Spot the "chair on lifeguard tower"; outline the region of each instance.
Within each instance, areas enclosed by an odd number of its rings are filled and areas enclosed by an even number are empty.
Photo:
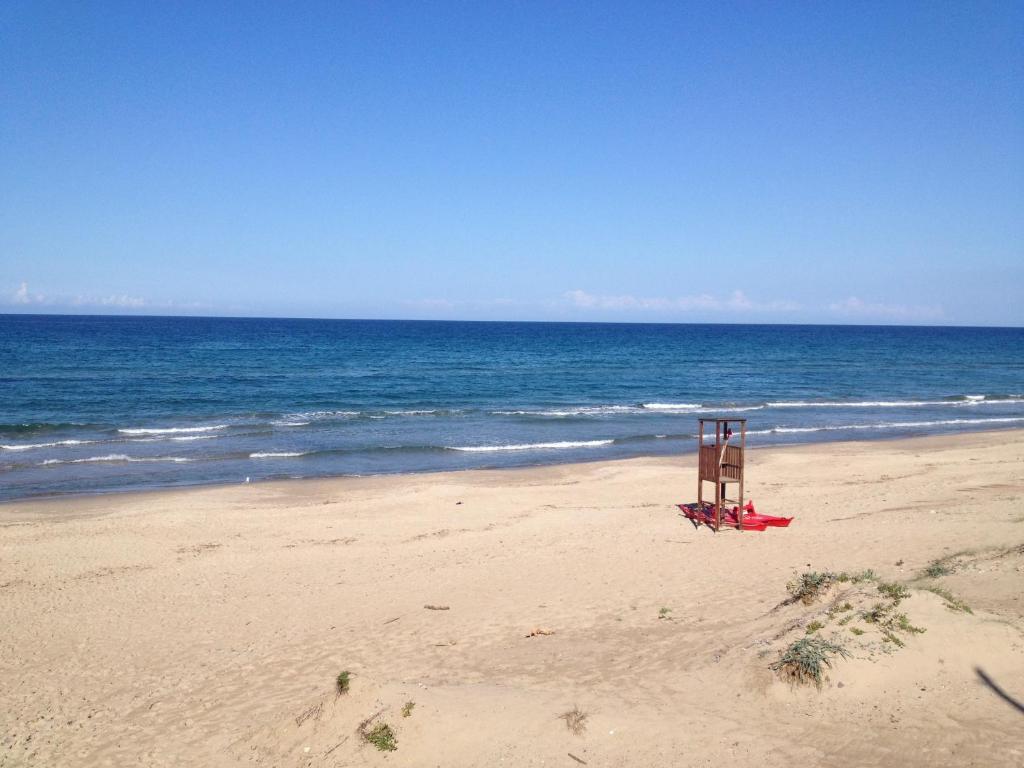
[[[744,503],[744,463],[746,428],[746,419],[701,418],[699,422],[698,441],[698,496],[697,509],[704,513],[705,521],[717,531],[722,527],[723,509],[728,513],[728,504],[736,505],[735,527],[743,531]],[[703,496],[704,482],[713,482],[715,490],[713,507],[706,508]],[[714,443],[705,444],[705,424],[714,424]],[[739,425],[739,445],[729,443],[735,437],[730,424]],[[730,485],[736,485],[736,498],[727,498],[727,490]],[[726,522],[732,526],[733,519]]]

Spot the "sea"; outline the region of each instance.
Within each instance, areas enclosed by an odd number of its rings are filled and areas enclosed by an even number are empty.
[[[697,418],[717,415],[747,419],[748,444],[756,446],[843,440],[867,440],[1024,427],[1024,328],[481,322],[0,315],[0,499],[296,478],[510,467],[694,452]]]

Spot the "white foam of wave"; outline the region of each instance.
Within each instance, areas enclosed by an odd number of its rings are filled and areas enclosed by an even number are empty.
[[[360,411],[342,410],[320,410],[316,411],[301,412],[288,414],[283,415],[283,421],[294,422],[303,422],[308,423],[312,421],[341,418],[351,418],[360,416]]]
[[[188,433],[199,433],[226,429],[229,425],[217,425],[190,427],[132,428],[125,428],[116,430],[120,433],[131,435],[152,435],[165,434]]]
[[[597,416],[630,413],[696,414],[703,413],[735,413],[762,410],[766,408],[890,408],[936,406],[966,407],[980,405],[1024,403],[1024,397],[1013,395],[993,398],[983,395],[964,395],[962,399],[926,400],[818,401],[776,401],[760,404],[742,405],[726,404],[720,405],[682,402],[678,403],[657,402],[643,403],[637,406],[627,405],[584,406],[541,409],[493,410],[490,414],[502,416],[556,417]],[[392,410],[387,413],[400,413]]]
[[[913,407],[935,405],[949,405],[958,403],[951,401],[860,401],[852,402],[785,401],[781,402],[767,402],[767,408],[800,408],[833,407],[865,408],[872,407]]]
[[[703,408],[703,404],[685,403],[643,403],[640,408],[647,410],[673,412],[680,411],[690,411]]]
[[[171,441],[182,442],[200,440],[217,439],[225,436],[218,434],[201,434],[197,435],[171,436],[160,435],[148,437],[135,437],[119,442],[140,443],[162,442]]]
[[[889,408],[935,406],[948,406],[959,407],[979,405],[1023,403],[1024,399],[1015,396],[995,398],[988,398],[984,395],[965,395],[963,399],[945,400],[871,401],[791,401],[769,402],[765,405],[770,408],[815,408],[819,407],[850,408]]]
[[[730,406],[716,407],[712,406],[704,407],[695,410],[702,412],[716,413],[740,412],[761,410],[766,407],[762,405],[755,405],[751,406]]]
[[[68,446],[92,444],[98,441],[69,439],[59,441],[34,444],[12,445],[0,445],[0,449],[12,451],[19,451],[50,447]]]
[[[194,461],[190,458],[169,456],[165,457],[134,457],[123,454],[109,454],[107,455],[65,460],[59,459],[48,459],[42,462],[41,465],[66,464],[74,464],[100,462],[119,462],[126,463],[149,462],[165,462],[184,463]]]
[[[257,452],[249,454],[249,458],[253,459],[264,458],[284,458],[297,457],[306,455],[306,452]]]
[[[409,417],[434,415],[458,412],[447,409],[393,409],[391,410],[365,411],[339,410],[325,410],[294,413],[284,415],[280,420],[271,422],[274,426],[291,427],[305,426],[314,421],[337,419],[350,419],[360,417],[379,420],[391,416]]]
[[[562,408],[530,410],[526,409],[518,410],[505,410],[491,411],[491,415],[516,415],[536,417],[562,417],[585,416],[596,416],[619,413],[637,412],[641,410],[634,406],[609,405],[605,406],[585,406]]]
[[[871,424],[851,425],[829,425],[817,427],[777,427],[766,430],[751,430],[746,434],[797,433],[805,433],[827,431],[863,430],[925,427],[936,426],[973,425],[1001,423],[1013,423],[1024,422],[1024,417],[998,417],[994,418],[962,419],[935,420],[931,421],[887,422]]]
[[[613,444],[614,440],[606,440],[576,441],[565,441],[545,443],[489,446],[473,446],[451,447],[450,450],[469,452],[519,451],[530,450],[548,450],[593,447]]]

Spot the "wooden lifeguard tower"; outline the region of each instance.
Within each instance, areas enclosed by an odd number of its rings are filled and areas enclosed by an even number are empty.
[[[705,521],[717,532],[723,525],[723,508],[728,512],[727,504],[735,505],[735,528],[743,531],[744,501],[744,467],[746,428],[746,419],[700,418],[699,422],[698,439],[698,480],[697,509],[704,513]],[[704,482],[714,483],[714,504],[706,506],[703,497]],[[705,428],[714,425],[714,442],[705,443]],[[731,485],[736,487],[736,498],[727,498],[727,491]],[[740,433],[737,446],[734,432],[731,425],[736,425]],[[731,513],[726,524],[734,525]],[[709,430],[707,437],[712,437]]]

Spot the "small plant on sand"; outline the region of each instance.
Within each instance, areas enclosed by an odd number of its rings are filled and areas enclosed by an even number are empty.
[[[574,708],[558,716],[558,719],[563,719],[568,730],[575,735],[580,736],[586,731],[586,722],[588,715],[580,710],[578,706],[574,706]]]
[[[836,574],[826,571],[824,572],[804,572],[795,579],[787,584],[787,589],[791,596],[789,603],[800,601],[805,604],[810,604],[824,593],[836,579]]]
[[[839,626],[844,626],[846,625],[855,618],[855,614],[852,613],[845,616],[837,622]]]
[[[336,678],[336,690],[339,695],[348,693],[350,686],[350,671],[341,671]]]
[[[850,655],[842,646],[818,636],[800,638],[786,648],[779,659],[771,665],[771,669],[790,679],[791,683],[813,683],[819,690],[826,677],[826,669],[832,666],[832,658],[836,656],[846,658]]]
[[[910,634],[919,634],[925,632],[924,628],[913,626],[905,613],[894,613],[901,598],[894,598],[888,603],[875,603],[872,608],[861,613],[861,618],[868,623],[877,625],[885,641],[889,642],[899,647],[904,647],[905,643],[894,633],[903,632]],[[879,590],[886,594],[890,593],[882,589],[883,586],[898,586],[896,585],[880,585]],[[899,587],[899,595],[906,591],[906,596],[910,595],[903,587]]]
[[[972,614],[973,612],[969,605],[962,599],[957,597],[947,590],[938,586],[929,586],[924,589],[935,594],[942,598],[946,607],[951,610]]]
[[[827,613],[828,619],[835,619],[837,615],[845,612],[852,611],[853,607],[852,604],[848,601],[842,604],[837,601],[832,604]]]
[[[869,610],[861,611],[861,618],[865,621],[872,624],[882,624],[888,617],[893,607],[894,606],[879,602],[874,604]]]
[[[784,604],[791,604],[799,601],[805,604],[810,604],[820,597],[835,583],[847,583],[858,584],[864,581],[873,581],[878,578],[872,570],[868,569],[857,573],[827,571],[819,572],[812,571],[803,573],[786,585],[791,596]]]
[[[659,609],[659,618],[667,618],[672,611],[673,610],[667,607],[663,607]]]
[[[410,700],[406,702],[403,706],[401,710],[402,717],[406,718],[410,717],[415,706],[415,702]]]
[[[911,625],[906,615],[901,613],[893,616],[892,623],[898,630],[912,634],[920,634],[927,631],[923,628]]]
[[[925,567],[922,572],[922,577],[929,578],[938,578],[949,575],[955,572],[962,564],[958,562],[959,559],[965,557],[975,554],[974,550],[962,550],[942,557],[934,560]]]
[[[899,604],[902,600],[910,597],[910,592],[905,586],[892,582],[884,582],[877,585],[878,592],[892,600],[895,606]]]
[[[901,648],[905,646],[905,643],[888,629],[883,629],[882,632],[883,641],[891,643]]]
[[[872,569],[866,569],[862,571],[854,573],[842,572],[836,575],[836,581],[843,583],[849,582],[856,584],[866,581],[874,581],[878,577]]]
[[[807,626],[806,631],[807,634],[812,634],[822,629],[825,625],[821,622],[817,620],[814,620]]]
[[[388,724],[384,723],[379,723],[368,731],[363,733],[363,737],[365,741],[374,745],[379,751],[393,751],[397,750],[397,740],[394,732]]]
[[[859,627],[853,626],[854,627],[850,627],[850,630],[854,635],[859,636],[865,634],[864,630],[860,629]]]

